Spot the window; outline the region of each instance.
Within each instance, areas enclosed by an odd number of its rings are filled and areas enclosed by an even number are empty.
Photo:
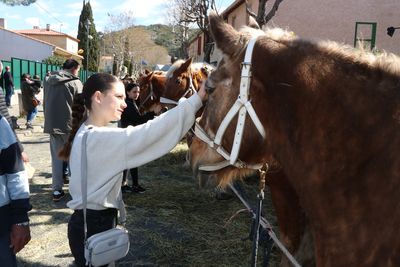
[[[376,33],[377,23],[375,22],[356,22],[355,28],[354,47],[359,48],[363,47],[361,48],[368,50],[373,50],[375,46],[376,37]]]

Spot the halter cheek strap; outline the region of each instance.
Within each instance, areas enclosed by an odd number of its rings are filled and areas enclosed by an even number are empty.
[[[142,103],[141,101],[140,107],[144,107],[143,106],[149,99],[154,100],[155,97],[156,99],[156,96],[153,89],[153,85],[151,80],[150,79],[149,84],[150,91],[149,93],[143,101]]]
[[[245,57],[242,66],[240,86],[240,92],[238,98],[235,102],[222,121],[213,140],[212,140],[196,121],[195,132],[196,136],[205,142],[218,153],[227,160],[216,164],[204,165],[199,167],[200,170],[209,171],[214,171],[226,167],[230,165],[241,168],[247,168],[258,169],[263,165],[261,164],[247,165],[238,158],[243,137],[246,114],[248,113],[250,117],[261,136],[265,139],[266,135],[265,130],[253,107],[249,98],[249,92],[251,77],[251,61],[253,49],[258,37],[254,37],[249,42],[246,51]],[[233,143],[230,155],[221,146],[222,138],[228,126],[236,115],[238,113],[238,119]]]

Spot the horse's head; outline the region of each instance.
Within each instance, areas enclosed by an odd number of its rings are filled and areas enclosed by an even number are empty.
[[[209,16],[211,32],[218,47],[223,53],[223,58],[216,69],[211,73],[206,82],[206,87],[209,94],[207,103],[198,124],[204,131],[207,141],[216,141],[212,147],[198,137],[194,138],[193,142],[190,148],[190,159],[195,176],[200,176],[199,167],[207,165],[230,161],[232,157],[237,159],[234,166],[230,165],[215,171],[221,185],[225,185],[233,179],[248,175],[259,164],[271,161],[272,155],[266,153],[268,146],[267,140],[268,132],[265,133],[265,108],[262,100],[266,97],[263,89],[257,77],[253,75],[249,81],[248,102],[240,94],[241,80],[241,68],[247,45],[252,36],[263,34],[261,31],[249,28],[239,32],[229,25],[225,23],[215,14]],[[255,111],[258,122],[247,112],[241,113],[232,111],[238,99],[244,100],[240,108],[247,110],[249,106]],[[244,123],[243,134],[236,131],[239,123]],[[252,64],[259,60],[254,54],[258,51],[256,46],[252,59]],[[240,116],[246,116],[245,122],[237,123]],[[225,131],[219,130],[221,123],[227,125]],[[237,140],[234,141],[235,135],[242,135],[241,141]],[[230,121],[226,117],[230,110],[232,115]],[[238,156],[231,156],[236,152],[232,150],[239,150]],[[236,141],[242,144],[233,148]],[[225,151],[220,154],[221,148]],[[246,163],[247,167],[241,168]],[[197,132],[202,131],[196,128]]]
[[[187,60],[179,60],[175,61],[166,74],[167,78],[165,89],[163,96],[162,102],[170,105],[171,107],[175,105],[180,98],[184,97],[188,97],[192,95],[194,91],[198,91],[200,85],[202,81],[206,79],[213,69],[213,66],[203,63],[192,63],[192,57]]]
[[[160,113],[160,112],[163,107],[160,102],[160,97],[163,93],[165,86],[166,78],[165,73],[161,72],[147,72],[139,76],[138,81],[141,91],[139,98],[140,104],[140,111],[152,111],[156,113],[156,114]]]

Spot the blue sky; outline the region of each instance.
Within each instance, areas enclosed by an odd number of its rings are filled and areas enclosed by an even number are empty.
[[[7,29],[13,30],[24,29],[30,29],[34,26],[38,26],[45,29],[46,24],[50,24],[52,29],[76,37],[80,12],[82,11],[83,0],[39,0],[29,6],[10,6],[0,3],[1,17],[5,18]],[[117,15],[126,12],[132,12],[134,20],[133,21],[135,25],[148,25],[157,23],[168,24],[167,17],[167,10],[166,6],[170,0],[91,0],[90,2],[93,11],[94,21],[97,31],[103,31],[106,25],[110,23],[108,14]],[[217,8],[222,9],[231,4],[234,0],[217,0]]]

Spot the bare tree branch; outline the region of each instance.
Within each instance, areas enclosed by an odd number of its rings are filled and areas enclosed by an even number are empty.
[[[266,2],[269,0],[260,0],[260,5],[261,3],[261,2],[265,1],[264,10],[264,14],[263,20],[264,24],[260,25],[261,26],[268,23],[275,15],[279,7],[279,6],[283,0],[275,0],[273,7],[271,9],[268,14],[265,14]]]
[[[257,17],[257,16],[250,8],[250,6],[247,0],[245,0],[246,8],[246,10],[247,14],[248,14],[256,19]]]

